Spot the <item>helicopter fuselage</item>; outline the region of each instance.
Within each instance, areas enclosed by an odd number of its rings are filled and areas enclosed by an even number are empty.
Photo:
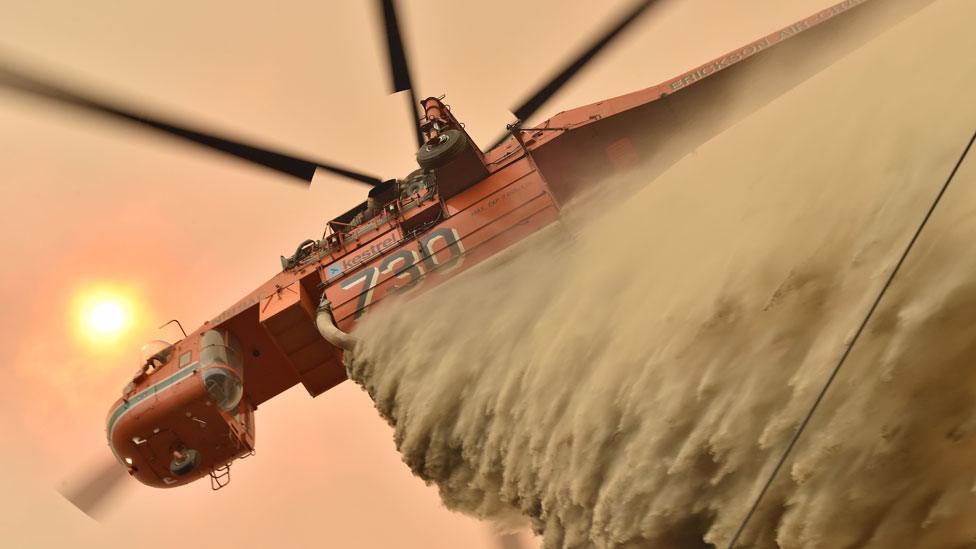
[[[848,0],[653,87],[560,113],[534,128],[512,127],[510,137],[484,154],[439,98],[424,99],[425,117],[421,124],[427,141],[417,156],[422,169],[400,180],[389,180],[373,188],[367,201],[329,222],[321,239],[304,241],[292,256],[282,258],[283,270],[218,316],[149,360],[108,414],[108,439],[115,456],[141,483],[168,488],[211,475],[220,486],[221,473],[233,460],[251,453],[255,447],[253,411],[263,403],[300,382],[314,398],[346,379],[341,349],[327,342],[315,325],[324,302],[336,328],[351,333],[362,315],[394,297],[426,291],[487,259],[560,219],[560,208],[610,174],[631,173],[649,181],[704,142],[872,37],[902,13],[883,2],[869,3],[827,27],[820,24],[867,1]],[[763,86],[734,95],[764,69]],[[669,235],[620,235],[620,238],[665,238]],[[724,99],[735,96],[734,109]],[[815,47],[817,56],[803,55]],[[928,0],[910,0],[920,6]]]

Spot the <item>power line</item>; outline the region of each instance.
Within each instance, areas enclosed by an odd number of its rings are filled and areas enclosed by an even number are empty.
[[[976,139],[975,131],[958,160],[899,259],[882,288],[863,319],[853,337],[827,379],[767,480],[728,545],[727,549],[733,549],[764,497],[804,431],[829,388],[839,372],[878,306],[939,203],[950,185]]]

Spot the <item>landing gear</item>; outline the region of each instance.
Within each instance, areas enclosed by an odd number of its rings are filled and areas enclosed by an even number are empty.
[[[466,135],[461,131],[454,129],[448,129],[426,143],[419,150],[416,156],[418,164],[424,169],[435,169],[445,166],[461,154],[467,146],[468,142]]]

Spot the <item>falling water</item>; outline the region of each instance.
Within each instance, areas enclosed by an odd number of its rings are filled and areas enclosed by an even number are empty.
[[[396,444],[411,471],[438,489],[447,507],[514,528],[528,522],[549,547],[721,547],[728,543],[952,167],[976,124],[976,71],[970,58],[976,39],[968,26],[976,11],[966,0],[943,0],[887,33],[696,151],[653,182],[613,179],[600,183],[604,198],[567,210],[563,221],[497,261],[465,273],[436,290],[374,312],[357,331],[362,343],[347,362],[351,377],[368,391],[380,413],[395,427]],[[976,542],[976,160],[969,160],[959,175],[740,541],[748,547],[961,547]],[[632,189],[626,199],[605,197],[624,187]]]

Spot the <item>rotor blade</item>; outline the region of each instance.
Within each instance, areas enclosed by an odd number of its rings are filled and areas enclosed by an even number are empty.
[[[128,475],[124,467],[113,460],[93,471],[87,476],[87,480],[77,486],[60,491],[61,495],[83,512],[90,516],[95,518],[117,494],[119,488]]]
[[[654,0],[641,0],[612,27],[602,34],[600,38],[591,45],[538,90],[528,99],[512,111],[519,121],[525,121],[532,115],[606,46],[641,15],[647,10]]]
[[[381,182],[379,178],[350,170],[331,164],[301,158],[223,137],[161,118],[150,116],[145,110],[127,109],[106,100],[99,99],[60,87],[17,71],[4,63],[0,63],[0,86],[75,107],[83,110],[113,117],[166,133],[277,171],[310,183],[316,170],[321,169],[374,186]]]
[[[380,0],[384,19],[393,88],[393,93],[408,91],[410,104],[410,115],[413,120],[418,147],[422,146],[424,142],[419,122],[420,117],[417,108],[419,104],[414,91],[411,79],[405,51],[397,17],[394,0]]]

